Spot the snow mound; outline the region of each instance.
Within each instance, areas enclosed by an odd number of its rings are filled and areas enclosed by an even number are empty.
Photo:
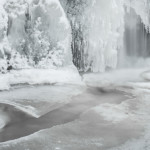
[[[15,70],[10,72],[5,75],[0,75],[0,90],[7,90],[12,86],[10,85],[27,84],[32,85],[49,84],[55,84],[59,83],[64,84],[62,83],[75,84],[83,84],[81,80],[81,78],[76,68],[72,65],[67,67],[56,69],[31,69]]]

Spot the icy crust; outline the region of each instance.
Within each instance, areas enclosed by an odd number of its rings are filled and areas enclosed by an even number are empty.
[[[144,79],[149,81],[150,79],[150,71],[149,70],[144,72],[141,74],[141,77],[145,78]]]
[[[149,118],[150,110],[149,108],[150,104],[150,89],[149,91],[146,87],[145,90],[141,89],[137,89],[137,87],[133,92],[137,97],[138,95],[138,103],[136,107],[138,108],[138,112],[137,110],[135,113],[139,119],[139,120],[145,124],[145,130],[142,136],[142,137],[130,140],[131,141],[128,141],[124,144],[123,144],[120,146],[110,149],[111,150],[149,150],[150,148],[150,124],[149,126],[150,116]]]
[[[52,86],[43,86],[29,87],[16,89],[9,91],[7,91],[0,93],[0,103],[8,104],[13,106],[22,111],[32,116],[37,118],[47,113],[68,103],[71,99],[71,97],[80,94],[86,88],[82,86],[68,85],[54,85]]]
[[[26,84],[31,85],[36,85],[53,84],[62,83],[70,84],[83,84],[83,81],[82,83],[81,78],[76,68],[72,65],[70,65],[70,66],[57,69],[30,69],[16,70],[12,71],[9,73],[3,75],[2,73],[0,76],[0,90],[8,90],[14,85]]]
[[[109,118],[113,118],[108,120],[106,116],[102,115],[96,110],[101,110],[100,106],[90,109],[81,115],[79,119],[78,119],[73,122],[67,124],[56,126],[50,129],[42,130],[32,135],[15,140],[6,142],[0,144],[0,149],[5,150],[17,150],[24,149],[22,150],[29,149],[36,150],[38,146],[39,150],[60,150],[58,149],[65,150],[81,150],[85,149],[89,150],[93,150],[108,149],[115,146],[123,144],[130,139],[138,137],[141,135],[142,127],[142,123],[138,122],[139,117],[135,115],[135,111],[137,113],[143,105],[136,104],[140,106],[137,110],[134,106],[134,102],[136,102],[136,99],[124,101],[124,104],[119,104],[115,107],[120,107],[119,109],[124,111],[124,106],[126,105],[128,109],[127,116],[112,124],[114,117],[115,109],[106,108],[103,112],[104,113],[110,109],[113,115],[109,114]],[[122,115],[122,111],[118,111],[115,117]],[[108,104],[113,107],[115,104]],[[121,108],[120,105],[125,105]],[[129,150],[128,148],[124,150]],[[122,150],[124,149],[119,149]],[[137,149],[132,149],[135,150]]]
[[[106,119],[104,120],[111,121],[114,123],[117,123],[123,121],[123,120],[128,118],[130,116],[128,115],[129,109],[128,110],[129,106],[128,105],[123,103],[119,105],[111,104],[106,104],[108,103],[101,105],[94,108],[93,110],[98,114],[104,117]]]

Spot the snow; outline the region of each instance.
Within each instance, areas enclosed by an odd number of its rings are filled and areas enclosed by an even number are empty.
[[[149,92],[149,94],[146,89],[146,93],[144,90],[137,89],[139,90],[135,89],[137,90],[134,90],[134,95],[135,93],[138,97],[138,101],[136,101],[136,106],[137,104],[138,111],[136,111],[137,117],[138,117],[140,121],[145,123],[145,130],[141,137],[137,139],[133,139],[128,141],[124,144],[120,146],[113,148],[109,149],[112,150],[149,150],[150,146],[150,127],[149,123],[150,119],[149,115],[150,111],[149,112],[150,101],[150,90],[148,90]]]
[[[8,104],[13,106],[22,111],[34,117],[38,118],[43,115],[47,113],[68,103],[71,99],[71,97],[77,95],[81,93],[85,88],[84,86],[68,85],[69,84],[65,85],[64,84],[62,85],[55,85],[51,86],[47,85],[43,86],[27,87],[15,89],[9,91],[5,91],[1,93],[0,94],[0,103]]]
[[[4,75],[0,75],[0,90],[9,90],[11,91],[1,92],[0,95],[0,103],[5,103],[11,105],[12,105],[25,112],[35,117],[39,117],[44,114],[51,110],[55,109],[67,103],[69,99],[72,95],[76,95],[83,91],[84,89],[84,84],[81,80],[81,78],[78,72],[74,66],[67,66],[69,67],[58,69],[27,69],[12,71],[11,72]],[[37,89],[35,86],[35,90],[31,87],[23,88],[23,86],[21,85],[36,85],[37,87]],[[39,87],[37,85],[48,85],[50,86],[44,87],[46,88]],[[44,95],[44,91],[48,91],[49,89],[48,95]],[[14,86],[18,87],[22,87],[21,89],[14,89]],[[58,92],[57,95],[55,91],[53,94],[53,90]],[[53,85],[51,88],[50,84],[51,85]],[[67,87],[68,84],[68,89]],[[41,93],[40,95],[38,94]]]
[[[145,80],[141,77],[141,75],[145,70],[147,70],[146,68],[144,69],[145,68],[139,69],[141,68],[137,69],[139,68],[135,69],[131,69],[129,68],[127,69],[121,69],[113,70],[103,73],[91,73],[83,75],[83,80],[87,85],[97,87],[108,87],[126,85],[130,85],[130,82],[140,82]]]
[[[62,68],[57,69],[30,69],[14,70],[9,73],[5,74],[6,75],[2,74],[0,76],[0,90],[8,90],[12,85],[25,84],[33,85],[48,84],[66,83],[75,84],[83,84],[81,80],[81,78],[76,68],[72,65],[70,65],[70,66]]]
[[[0,90],[9,90],[10,89],[10,85],[8,80],[8,76],[6,75],[0,75]]]
[[[81,114],[79,118],[72,122],[65,124],[55,126],[49,129],[45,129],[28,136],[14,140],[6,142],[0,144],[0,149],[7,150],[11,149],[19,150],[20,148],[25,149],[31,149],[33,150],[37,148],[37,145],[42,150],[51,149],[58,149],[58,148],[67,150],[72,149],[72,150],[83,149],[89,149],[97,150],[103,147],[112,150],[144,150],[145,146],[149,147],[150,143],[148,142],[150,137],[149,122],[149,112],[150,114],[149,105],[150,103],[149,98],[150,90],[145,87],[139,88],[141,80],[141,87],[144,82],[140,75],[145,69],[134,70],[126,69],[124,70],[118,70],[110,72],[105,74],[106,80],[107,78],[110,86],[110,82],[118,86],[117,81],[115,77],[119,77],[118,80],[119,85],[126,85],[125,82],[129,81],[128,85],[129,84],[134,84],[135,88],[131,90],[127,88],[127,91],[135,96],[129,96],[121,103],[117,102],[117,95],[115,92],[113,96],[106,93],[106,98],[104,98],[102,92],[99,98],[95,92],[94,92],[93,96],[87,95],[88,98],[85,101],[92,99],[91,105],[95,103],[94,102],[95,98],[99,102],[96,107],[89,108],[88,110]],[[22,110],[37,117],[45,113],[54,109],[61,106],[60,104],[64,104],[69,102],[71,97],[82,92],[84,86],[62,85],[64,86],[56,85],[57,86],[38,87],[34,88],[30,87],[27,88],[17,89],[10,91],[2,92],[0,96],[0,100],[3,100],[4,103],[9,103],[20,109],[19,106],[23,108]],[[89,78],[89,75],[84,75],[85,79],[95,79],[95,82],[100,82],[96,86],[93,82],[93,86],[108,87],[100,84],[104,78],[104,77],[95,78],[103,74],[91,74]],[[111,103],[111,99],[115,101],[115,103]],[[46,103],[46,106],[41,103],[42,102]],[[84,108],[83,103],[80,107]],[[143,131],[146,127],[146,130],[143,134]],[[35,142],[35,140],[37,144],[35,147]],[[30,99],[31,103],[27,100]],[[39,95],[35,94],[39,92]],[[26,100],[24,103],[24,97]],[[45,106],[47,110],[45,112]],[[45,92],[50,94],[45,94]],[[84,98],[81,96],[82,100]],[[66,110],[68,113],[70,112]]]

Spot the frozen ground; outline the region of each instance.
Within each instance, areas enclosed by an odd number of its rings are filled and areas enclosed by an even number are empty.
[[[10,89],[13,85],[26,84],[33,85],[50,84],[65,83],[78,84],[82,84],[81,79],[77,70],[73,65],[71,65],[66,67],[57,69],[29,69],[10,71],[12,72],[2,75],[0,75],[0,90],[6,90]]]
[[[141,73],[146,69],[134,70],[127,70],[115,71],[103,74],[92,74],[84,75],[83,79],[89,87],[86,88],[83,84],[71,85],[64,84],[52,86],[31,86],[23,88],[13,89],[9,91],[4,91],[0,93],[0,103],[7,103],[13,105],[21,110],[27,112],[33,116],[37,117],[42,116],[39,118],[34,118],[21,114],[17,110],[11,109],[14,111],[7,112],[8,108],[1,111],[10,119],[6,119],[5,126],[0,133],[0,150],[37,150],[37,148],[41,150],[111,150],[149,150],[150,142],[150,128],[149,123],[150,119],[149,115],[150,111],[149,109],[150,105],[150,96],[149,83],[142,78]]]

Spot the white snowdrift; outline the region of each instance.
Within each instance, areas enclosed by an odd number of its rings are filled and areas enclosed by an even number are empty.
[[[36,85],[43,84],[52,84],[63,83],[80,84],[84,84],[81,82],[81,78],[76,68],[72,65],[70,66],[58,69],[27,69],[12,71],[11,72],[4,75],[0,75],[0,90],[6,90],[10,89],[11,85],[24,84]]]

